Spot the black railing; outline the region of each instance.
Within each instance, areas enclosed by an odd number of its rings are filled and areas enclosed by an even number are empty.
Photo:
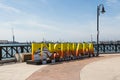
[[[31,44],[0,44],[0,60],[3,59],[7,58],[11,58],[14,57],[14,54],[19,53],[30,53],[31,51]]]
[[[11,58],[15,55],[13,54],[20,53],[31,53],[31,44],[0,44],[0,60],[6,58]],[[99,53],[120,53],[120,43],[102,43],[100,44],[99,45]],[[97,51],[97,44],[94,44],[94,50],[96,54]]]
[[[100,45],[99,43],[99,53],[120,53],[120,44],[115,44],[117,43],[112,44],[114,43],[111,43],[107,44],[109,43],[105,44],[101,43]],[[98,45],[94,44],[94,51],[97,52],[97,46]]]

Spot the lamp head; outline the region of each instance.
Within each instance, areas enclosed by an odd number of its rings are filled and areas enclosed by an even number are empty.
[[[101,12],[102,14],[105,13],[105,9],[103,5],[102,8]]]

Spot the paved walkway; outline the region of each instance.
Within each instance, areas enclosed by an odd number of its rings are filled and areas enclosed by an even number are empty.
[[[73,61],[65,62],[59,64],[47,66],[48,65],[29,65],[25,63],[17,63],[0,66],[0,80],[26,80],[24,79],[31,80],[58,80],[56,79],[61,80],[120,80],[120,54],[108,55],[109,54],[104,55],[106,54],[102,55],[100,55],[101,57],[88,58],[81,60],[77,60]],[[46,67],[47,68],[45,68],[42,67]],[[44,68],[43,69],[42,69],[40,68]]]
[[[39,66],[35,65],[29,65],[25,63],[15,63],[17,64],[12,64],[0,66],[0,80],[24,80],[28,77],[34,72],[42,68],[43,67],[48,66],[46,65],[37,65]]]
[[[80,74],[81,80],[120,80],[120,57],[115,57],[117,58],[112,58],[98,61],[91,63],[85,66],[80,72]]]

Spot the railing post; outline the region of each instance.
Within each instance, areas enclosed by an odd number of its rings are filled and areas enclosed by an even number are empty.
[[[19,47],[21,48],[21,53],[25,52],[24,51],[23,47],[24,48],[23,46]]]
[[[0,46],[0,60],[2,60],[2,48]]]
[[[115,44],[115,52],[117,52],[117,44]]]
[[[103,44],[103,51],[105,54],[105,44]]]
[[[13,57],[14,56],[13,53],[13,47],[11,45],[10,49],[11,47],[11,56]]]

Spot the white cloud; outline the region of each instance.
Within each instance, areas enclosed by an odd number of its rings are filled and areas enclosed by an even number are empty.
[[[11,21],[5,22],[1,22],[0,25],[1,26],[4,28],[9,28],[10,26],[18,28],[20,28],[20,27],[24,29],[25,28],[32,29],[36,29],[50,31],[50,30],[54,31],[58,31],[60,29],[56,27],[58,26],[56,26],[47,24],[48,23],[44,24],[43,23],[39,21],[29,20],[26,19],[24,20]]]
[[[8,34],[11,34],[11,28],[14,28],[15,33],[16,37],[17,40],[20,41],[33,40],[31,41],[36,40],[34,41],[38,40],[36,41],[41,41],[43,37],[46,37],[46,39],[48,35],[50,37],[48,38],[49,40],[51,35],[51,37],[54,36],[55,33],[59,32],[60,29],[54,26],[55,25],[50,25],[41,23],[38,21],[23,20],[21,21],[12,21],[4,22],[0,22],[0,27],[1,25],[0,32],[3,32],[1,33],[0,33],[1,39],[6,39],[8,37],[8,40],[12,40],[9,38],[9,35],[11,38],[11,35]],[[4,37],[3,35],[4,33]]]
[[[107,0],[106,2],[108,6],[113,6],[111,7],[115,6],[113,7],[120,5],[119,1],[120,2],[119,0]]]
[[[116,3],[120,0],[107,0],[108,3]]]
[[[38,21],[28,21],[23,23],[27,25],[27,26],[37,28],[42,29],[51,30],[56,31],[54,30],[59,30],[59,28],[58,28],[53,25],[50,25],[46,24],[48,23],[44,24]]]
[[[80,41],[84,40],[84,41],[88,40],[86,41],[90,40],[90,35],[95,33],[91,33],[92,31],[91,32],[89,28],[89,30],[85,28],[91,27],[92,29],[91,25],[92,26],[91,24],[83,25],[84,27],[82,28],[77,26],[83,26],[81,25],[75,26],[73,29],[73,26],[68,26],[71,28],[65,27],[68,25],[64,26],[61,26],[58,22],[59,26],[55,26],[54,24],[52,25],[46,23],[46,24],[41,23],[43,22],[36,21],[32,20],[34,21],[28,20],[23,20],[21,21],[17,21],[1,22],[0,25],[1,26],[3,27],[0,29],[0,31],[3,31],[0,34],[0,35],[2,39],[6,39],[8,35],[8,40],[12,40],[9,38],[12,38],[11,34],[10,36],[11,32],[11,28],[13,27],[15,32],[16,40],[21,41],[27,41],[25,40],[34,41],[41,41],[44,37],[47,40],[54,40],[56,41],[60,39],[66,41]],[[3,35],[3,34],[1,34],[4,33],[4,36]]]
[[[21,11],[20,10],[15,8],[11,6],[10,6],[0,3],[0,9],[5,10],[3,11],[11,12],[20,13]]]

